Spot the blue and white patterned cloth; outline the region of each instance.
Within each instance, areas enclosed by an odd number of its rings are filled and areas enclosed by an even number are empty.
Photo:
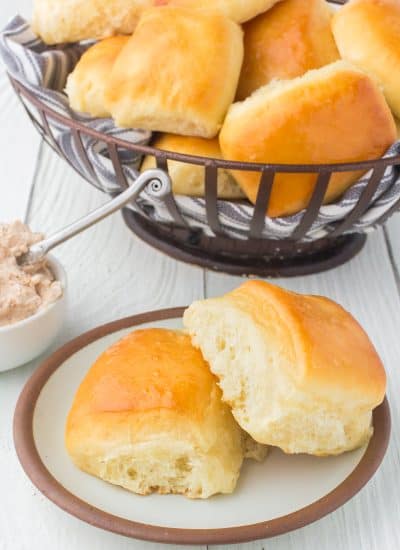
[[[138,144],[148,144],[152,133],[142,130],[129,130],[117,128],[111,119],[94,119],[72,110],[63,91],[67,78],[88,44],[75,44],[49,47],[36,36],[23,18],[16,16],[9,23],[0,35],[0,55],[9,73],[31,91],[44,103],[55,111],[69,118],[74,119],[98,131]],[[52,121],[51,128],[59,146],[80,173],[96,187],[107,193],[113,194],[119,190],[111,161],[108,155],[106,144],[88,136],[83,136],[83,144],[93,165],[95,177],[80,160],[76,150],[76,145],[68,127],[61,123]],[[400,172],[389,166],[379,185],[369,208],[357,223],[356,230],[362,232],[369,230],[400,198]],[[353,209],[364,189],[370,175],[366,175],[348,190],[337,203],[323,206],[317,219],[307,235],[307,240],[322,238]],[[253,206],[246,201],[236,201],[218,200],[219,217],[222,227],[230,236],[238,238],[244,237],[253,214]],[[176,201],[183,216],[190,226],[203,229],[209,233],[204,199],[176,195]],[[266,218],[263,233],[265,237],[278,239],[290,236],[302,217],[303,211],[292,216],[272,219]],[[142,195],[132,208],[140,211],[143,215],[157,222],[169,222],[171,218],[163,202],[152,202],[149,209],[149,198]],[[135,180],[141,157],[128,151],[122,151],[124,172],[129,183]],[[388,157],[400,152],[400,142],[396,142],[387,153]]]

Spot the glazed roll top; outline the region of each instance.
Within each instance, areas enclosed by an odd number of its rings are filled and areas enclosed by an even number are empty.
[[[287,79],[300,76],[309,70],[331,63],[339,59],[339,54],[331,30],[332,11],[328,3],[323,0],[285,0],[244,25],[244,37],[245,55],[237,95],[238,100],[243,100],[260,87],[267,84],[274,78]]]
[[[118,57],[111,73],[106,93],[107,106],[118,125],[210,138],[216,136],[236,92],[243,56],[243,38],[240,26],[224,16],[183,8],[163,7],[146,10],[140,20],[136,30]]]
[[[300,77],[285,81],[274,81],[258,90],[243,102],[233,104],[228,113],[220,134],[221,151],[225,159],[248,162],[288,164],[318,164],[352,162],[380,158],[395,141],[397,136],[395,122],[379,86],[363,72],[342,60],[311,71]],[[270,217],[283,216],[295,213],[306,207],[310,201],[316,182],[316,174],[278,173],[275,178],[268,210]],[[323,202],[328,203],[336,199],[353,183],[360,177],[361,173],[352,171],[332,174]],[[260,177],[257,172],[232,171],[235,178],[251,202],[256,202]]]
[[[155,0],[155,5],[164,5],[177,6],[206,11],[214,11],[226,16],[239,23],[242,23],[253,18],[259,14],[264,12],[282,0],[195,0]]]
[[[342,57],[350,61],[376,78],[382,87],[389,103],[396,116],[400,118],[400,46],[399,42],[400,30],[400,2],[396,0],[352,0],[336,13],[333,22],[333,32]]]
[[[71,458],[78,467],[93,475],[137,493],[146,494],[155,491],[162,493],[181,493],[193,498],[205,498],[216,493],[231,493],[235,487],[245,450],[242,432],[234,420],[228,406],[221,401],[221,393],[214,378],[200,352],[192,346],[188,336],[179,332],[155,328],[135,331],[112,346],[102,354],[90,369],[78,390],[68,417],[66,432],[66,445]]]
[[[298,295],[262,281],[250,281],[222,297],[195,302],[184,314],[184,324],[192,338],[193,343],[200,348],[213,373],[218,377],[224,400],[229,404],[238,423],[258,442],[278,446],[288,453],[308,453],[316,455],[336,454],[353,449],[367,442],[372,433],[371,412],[384,399],[386,383],[385,371],[378,355],[367,335],[355,319],[338,304],[324,297]]]
[[[53,0],[34,0],[34,5],[32,25],[36,33],[48,44],[59,44],[65,42],[72,42],[90,39],[100,39],[116,34],[131,34],[134,30],[141,14],[144,9],[153,5],[153,0]]]
[[[109,111],[105,108],[105,99],[104,94],[111,70],[118,55],[129,39],[127,36],[115,36],[103,40],[92,46],[84,53],[67,80],[66,91],[71,107],[75,110],[90,114],[95,117],[106,117],[110,115]]]

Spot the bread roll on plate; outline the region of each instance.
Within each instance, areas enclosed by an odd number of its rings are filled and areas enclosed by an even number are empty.
[[[352,0],[337,12],[333,21],[333,31],[340,52],[343,58],[350,61],[376,78],[383,88],[386,98],[395,114],[400,118],[400,45],[399,41],[400,31],[400,0]]]
[[[259,446],[252,450],[250,443],[246,443],[241,430],[234,420],[228,406],[221,402],[221,393],[214,378],[199,351],[192,347],[189,337],[183,333],[161,329],[146,329],[133,332],[105,351],[92,366],[79,388],[68,417],[66,429],[66,447],[76,466],[86,472],[139,494],[158,493],[180,493],[192,498],[206,498],[216,493],[230,493],[234,490],[245,452],[261,459],[263,454]]]
[[[119,126],[144,128],[144,129],[211,138],[216,136],[235,94],[243,57],[243,42],[242,31],[237,24],[225,17],[182,8],[163,7],[147,9],[142,16],[135,32],[118,57],[112,70],[106,92],[107,106]]]
[[[300,76],[309,70],[331,63],[339,59],[339,54],[331,30],[332,10],[328,3],[323,0],[286,0],[244,25],[244,60],[237,95],[238,100],[246,99],[254,90],[268,83],[274,78],[288,79]]]
[[[90,39],[100,39],[116,34],[131,34],[134,30],[137,22],[142,11],[153,4],[153,0],[34,0],[34,6],[32,24],[34,30],[47,44],[57,44],[65,42],[72,42]]]
[[[258,90],[244,102],[234,104],[229,111],[220,134],[220,147],[225,159],[263,163],[302,164],[315,164],[352,162],[380,158],[396,139],[396,127],[389,108],[379,87],[364,73],[343,61],[339,61],[324,67],[310,71],[301,77],[288,81],[274,81]],[[267,214],[272,217],[289,215],[299,211],[307,206],[315,186],[317,176],[313,174],[293,174],[279,173],[275,178]],[[360,172],[343,172],[332,175],[324,200],[325,204],[334,201],[360,176]],[[256,201],[260,176],[257,172],[234,171],[233,175],[252,203]]]
[[[202,156],[214,158],[221,158],[221,153],[219,145],[218,138],[208,139],[184,136],[180,136],[172,134],[164,134],[156,138],[152,145],[159,149],[196,156]],[[203,166],[170,160],[168,160],[168,169],[172,180],[173,192],[176,194],[199,197],[203,197],[205,193],[205,171]],[[226,199],[235,199],[244,198],[244,194],[232,176],[228,171],[219,169],[218,174],[218,197]],[[141,167],[142,172],[155,167],[155,157],[151,156],[146,156]]]
[[[264,12],[282,0],[155,0],[155,4],[160,6],[164,5],[177,6],[192,8],[203,10],[216,11],[226,16],[239,23],[242,23],[253,18],[259,14]]]
[[[129,39],[127,36],[115,36],[103,40],[92,46],[84,53],[73,71],[67,79],[66,90],[71,107],[75,110],[90,114],[95,117],[106,117],[111,115],[105,107],[104,93],[110,73],[116,58]]]
[[[184,324],[191,336],[194,344],[200,348],[212,371],[218,377],[224,400],[229,404],[236,419],[243,429],[259,442],[279,447],[287,453],[308,453],[314,455],[334,455],[366,444],[372,434],[371,411],[382,402],[385,394],[386,380],[384,368],[368,336],[353,317],[339,305],[329,299],[317,296],[302,296],[262,281],[251,281],[222,297],[195,302],[184,314]]]

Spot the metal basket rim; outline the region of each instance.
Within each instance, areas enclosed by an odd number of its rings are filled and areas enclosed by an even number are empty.
[[[89,127],[81,122],[67,117],[59,113],[44,103],[29,89],[19,81],[9,74],[10,81],[17,91],[37,108],[43,111],[50,117],[62,123],[71,129],[90,136],[110,145],[143,154],[166,160],[170,160],[208,167],[212,167],[231,170],[262,172],[305,173],[343,172],[352,171],[366,171],[379,167],[384,167],[400,165],[400,154],[370,160],[346,163],[316,164],[274,164],[252,163],[205,157],[173,152],[146,145],[135,144],[126,140],[104,133]]]

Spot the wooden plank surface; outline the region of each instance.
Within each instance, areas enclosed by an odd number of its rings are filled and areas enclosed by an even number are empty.
[[[0,64],[0,149],[1,169],[0,192],[0,220],[7,221],[25,217],[39,150],[40,138],[36,131],[30,123],[24,111],[11,87],[2,65]],[[2,2],[0,9],[0,28],[3,28],[6,23],[17,11],[22,15],[29,18],[31,10],[31,0],[17,0],[17,2]]]

